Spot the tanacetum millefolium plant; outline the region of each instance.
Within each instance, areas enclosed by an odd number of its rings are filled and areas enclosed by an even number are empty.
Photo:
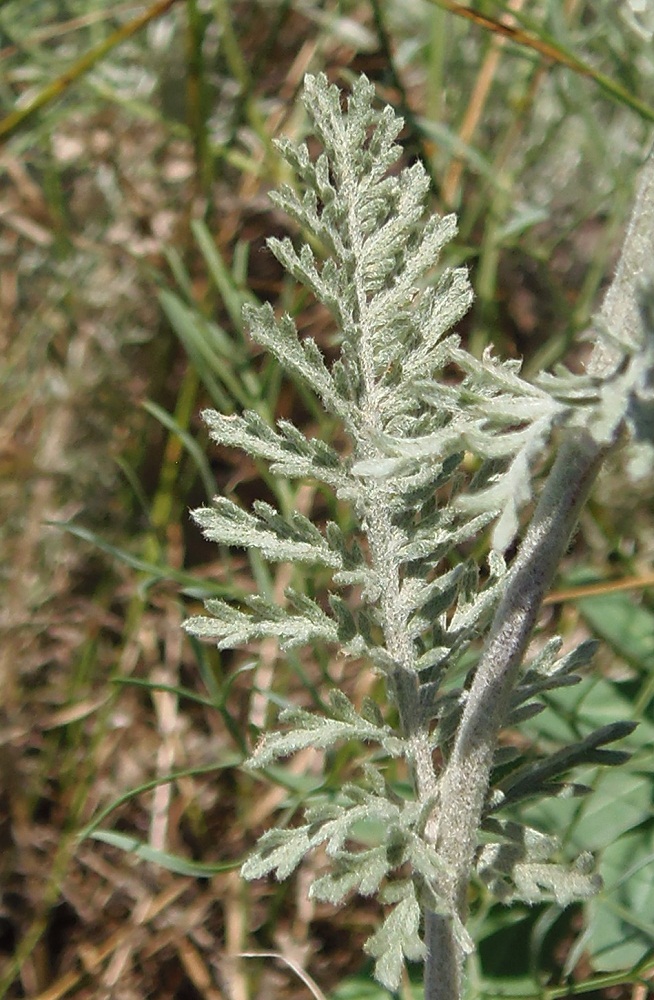
[[[299,512],[286,516],[265,502],[246,510],[224,496],[193,515],[207,537],[220,544],[257,549],[267,560],[314,565],[330,571],[333,590],[321,601],[289,589],[283,608],[256,594],[239,604],[210,599],[205,616],[187,622],[189,632],[229,648],[274,636],[284,650],[320,642],[384,675],[389,706],[367,699],[355,706],[340,689],[333,690],[324,715],[293,707],[280,713],[281,731],[264,733],[248,764],[261,769],[304,748],[326,749],[348,740],[362,743],[360,779],[332,794],[314,794],[300,825],[265,833],[242,869],[244,878],[287,877],[311,851],[322,847],[324,866],[309,888],[313,898],[340,905],[354,891],[385,903],[385,920],[365,944],[381,984],[396,990],[405,961],[427,958],[426,997],[453,997],[459,992],[461,959],[473,946],[465,927],[468,881],[475,873],[498,899],[568,903],[591,896],[601,885],[590,854],[565,863],[555,838],[521,824],[517,806],[534,797],[587,792],[564,778],[578,764],[619,764],[628,754],[605,747],[630,731],[630,724],[615,722],[544,758],[523,759],[514,746],[498,746],[497,733],[543,710],[542,694],[578,682],[594,651],[590,641],[561,657],[561,640],[554,638],[525,661],[524,650],[536,616],[510,604],[550,581],[599,462],[628,420],[628,401],[647,396],[641,371],[632,359],[641,341],[618,344],[618,361],[607,378],[563,372],[527,382],[518,362],[470,356],[452,329],[470,306],[472,295],[466,269],[435,270],[441,250],[456,233],[455,217],[424,217],[429,182],[420,162],[398,171],[400,120],[389,107],[376,110],[373,87],[364,76],[357,81],[343,111],[340,92],[322,76],[306,78],[303,100],[323,152],[312,160],[307,147],[282,140],[277,146],[299,180],[271,197],[298,224],[305,243],[270,238],[267,245],[286,270],[330,312],[340,356],[330,368],[313,340],[300,338],[291,316],[277,316],[270,305],[245,309],[252,338],[273,354],[288,373],[307,384],[345,433],[349,445],[340,452],[323,440],[308,438],[286,419],[272,427],[254,412],[226,416],[211,410],[203,413],[213,439],[269,463],[272,474],[321,482],[352,509],[358,530],[350,535],[332,521],[320,528]],[[503,555],[517,536],[522,508],[533,498],[533,465],[565,427],[569,450],[581,452],[580,484],[558,530],[555,510],[565,484],[543,491],[530,534],[508,574]],[[403,760],[413,780],[413,796],[403,798],[387,779],[387,763]],[[482,566],[460,554],[492,526],[490,553]],[[537,549],[547,534],[567,535],[549,562]],[[377,832],[377,842],[361,841],[362,823]],[[475,675],[479,639],[490,636]],[[604,355],[616,347],[607,332]]]

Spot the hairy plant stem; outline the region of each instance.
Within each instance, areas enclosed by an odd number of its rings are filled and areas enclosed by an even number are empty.
[[[498,608],[463,713],[451,756],[439,780],[440,807],[435,845],[449,872],[439,887],[454,914],[464,923],[467,915],[467,894],[497,739],[536,619],[598,472],[613,443],[599,444],[586,429],[573,428],[566,434],[516,558],[508,574],[504,596]],[[638,306],[639,284],[654,259],[654,156],[650,156],[645,168],[618,267],[602,307],[601,318],[618,342],[614,351],[597,345],[589,364],[590,373],[600,376],[611,374],[620,362],[620,343],[632,347],[640,319]],[[458,1000],[462,992],[463,951],[455,932],[455,920],[433,913],[425,914],[425,939],[428,951],[424,977],[424,1000]]]
[[[415,649],[408,630],[408,616],[401,593],[401,581],[397,548],[400,538],[391,518],[392,494],[387,485],[369,483],[369,494],[362,514],[371,551],[371,560],[380,580],[380,601],[381,621],[386,649],[395,662],[395,668],[389,680],[399,713],[401,729],[410,746],[410,764],[418,797],[421,803],[433,802],[437,795],[437,781],[433,763],[428,726],[423,719],[420,709],[419,680],[415,664]],[[362,226],[354,211],[355,197],[349,200],[349,237],[356,261],[354,283],[357,290],[357,310],[360,329],[359,353],[362,391],[359,404],[366,417],[371,433],[367,443],[358,450],[360,459],[385,458],[372,443],[375,431],[382,428],[381,413],[377,402],[379,389],[376,377],[371,332],[368,320],[368,303],[364,294],[359,262],[362,258]],[[348,163],[342,165],[344,190],[348,182]],[[430,823],[435,834],[435,818]]]
[[[477,838],[498,735],[543,598],[550,587],[580,513],[608,448],[598,446],[587,431],[574,431],[563,442],[511,571],[471,688],[450,758],[440,780],[440,810],[436,848],[449,870],[440,889],[455,914],[465,923],[467,891],[477,845]],[[432,915],[427,922],[429,954],[425,974],[425,1000],[455,1000],[461,993],[462,950],[455,939],[452,920]]]
[[[418,676],[415,666],[415,653],[408,629],[407,615],[403,608],[400,577],[397,560],[393,558],[393,541],[394,529],[382,491],[373,492],[373,499],[366,519],[372,559],[381,583],[380,612],[386,648],[396,665],[390,680],[398,710],[402,731],[410,746],[410,763],[413,769],[418,796],[422,803],[437,796],[437,784],[432,759],[428,728],[423,719],[420,707]]]

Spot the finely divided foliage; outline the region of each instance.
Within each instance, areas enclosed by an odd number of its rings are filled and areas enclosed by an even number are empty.
[[[284,609],[256,595],[237,606],[218,599],[206,604],[211,617],[192,618],[187,630],[226,648],[274,635],[284,649],[320,641],[348,655],[365,658],[384,675],[399,724],[389,726],[379,706],[366,698],[358,710],[341,691],[334,691],[325,715],[292,708],[281,713],[283,731],[264,735],[249,764],[258,769],[306,747],[327,748],[347,740],[365,744],[361,782],[312,800],[301,826],[266,832],[242,870],[245,878],[287,877],[310,851],[321,846],[326,864],[310,890],[314,898],[340,904],[352,891],[379,898],[387,907],[385,921],[364,947],[375,960],[376,977],[390,989],[397,989],[405,959],[423,959],[422,916],[427,910],[450,920],[462,951],[472,945],[446,891],[447,867],[438,850],[439,768],[446,765],[467,698],[466,668],[503,592],[506,575],[503,554],[516,536],[520,511],[532,495],[532,470],[556,426],[581,420],[599,394],[594,380],[563,373],[532,385],[521,377],[519,362],[471,357],[451,331],[473,298],[465,269],[434,273],[439,254],[456,233],[455,218],[424,217],[429,181],[420,163],[398,171],[400,121],[390,108],[375,109],[373,87],[363,76],[355,84],[344,111],[339,91],[322,76],[305,78],[304,103],[324,152],[312,160],[307,147],[284,140],[277,145],[299,179],[299,193],[288,185],[272,198],[299,226],[307,240],[298,250],[289,239],[267,241],[275,257],[331,313],[341,357],[329,368],[313,339],[300,339],[290,316],[277,317],[269,305],[245,310],[252,337],[272,353],[287,372],[305,382],[340,423],[351,444],[343,455],[282,420],[273,428],[251,411],[239,416],[204,413],[213,439],[269,462],[273,474],[318,480],[352,506],[360,537],[345,537],[335,522],[320,529],[299,513],[287,517],[263,502],[249,512],[224,497],[194,515],[206,535],[219,543],[258,549],[268,560],[316,564],[331,571],[335,591],[320,603],[290,590]],[[588,855],[569,866],[551,859],[558,851],[556,840],[520,824],[514,806],[528,797],[584,792],[563,779],[572,766],[587,762],[616,764],[626,755],[603,748],[629,729],[617,722],[544,759],[521,760],[510,747],[497,750],[475,858],[478,875],[498,898],[568,902],[594,893],[599,883]],[[577,682],[593,651],[591,642],[560,658],[560,641],[553,640],[524,668],[504,718],[507,727],[542,710],[542,693]],[[415,796],[409,801],[386,779],[384,761],[403,758],[415,782]],[[484,567],[460,555],[493,521],[492,550]],[[346,591],[355,585],[359,595],[355,608]],[[511,806],[509,819],[496,815]]]

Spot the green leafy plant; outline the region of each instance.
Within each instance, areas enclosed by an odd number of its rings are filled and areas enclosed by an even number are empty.
[[[420,163],[398,171],[400,120],[390,108],[375,109],[373,86],[361,76],[342,110],[340,93],[322,75],[305,80],[304,103],[323,151],[314,159],[305,144],[277,143],[302,187],[285,187],[272,198],[299,225],[307,240],[298,250],[289,239],[267,241],[275,257],[331,314],[341,355],[330,368],[313,340],[300,338],[291,316],[277,317],[270,305],[245,308],[251,334],[293,376],[305,382],[342,427],[349,445],[339,453],[329,442],[308,438],[286,419],[272,427],[253,411],[241,415],[203,414],[214,440],[270,463],[272,474],[321,481],[351,508],[358,529],[346,533],[334,521],[320,527],[297,511],[288,516],[260,501],[248,512],[224,496],[193,515],[207,537],[219,543],[258,550],[267,560],[314,565],[330,572],[334,590],[323,601],[289,589],[285,608],[255,594],[238,606],[225,600],[207,601],[209,616],[190,619],[187,630],[227,648],[274,636],[284,649],[321,641],[368,664],[386,678],[387,705],[367,698],[357,707],[337,688],[323,714],[292,707],[281,712],[282,731],[264,733],[248,764],[258,769],[307,747],[325,749],[348,740],[362,743],[360,779],[334,794],[314,793],[301,825],[266,832],[241,870],[245,878],[287,877],[308,853],[322,847],[326,864],[309,889],[314,898],[340,904],[353,892],[376,897],[387,907],[385,920],[365,945],[380,983],[397,990],[405,960],[425,960],[425,998],[451,1000],[461,995],[464,957],[474,948],[466,926],[470,879],[479,878],[501,902],[555,900],[562,905],[594,895],[601,883],[591,854],[566,861],[555,838],[520,822],[520,803],[537,798],[586,793],[569,775],[580,764],[619,765],[629,754],[609,746],[632,731],[632,722],[611,722],[542,759],[497,741],[500,733],[543,710],[545,693],[577,683],[596,646],[590,641],[563,655],[556,637],[531,654],[526,651],[539,610],[603,459],[628,438],[651,455],[654,422],[652,308],[644,270],[654,248],[654,167],[648,166],[618,272],[595,327],[596,345],[584,375],[562,369],[526,382],[519,362],[470,355],[451,331],[470,306],[472,294],[465,268],[433,274],[441,249],[456,233],[455,218],[424,217],[429,181]],[[503,557],[521,532],[521,515],[536,493],[534,467],[556,450],[556,456],[509,568]],[[389,778],[389,762],[404,762],[414,793],[406,799]],[[491,546],[481,563],[464,552],[478,552],[491,524]]]

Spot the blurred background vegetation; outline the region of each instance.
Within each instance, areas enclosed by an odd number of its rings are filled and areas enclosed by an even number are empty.
[[[493,344],[503,355],[525,357],[528,371],[565,360],[579,366],[589,346],[582,339],[613,267],[654,122],[654,8],[642,0],[476,0],[463,8],[452,0],[163,0],[152,4],[101,0],[0,0],[0,503],[2,511],[0,695],[0,997],[241,1000],[306,996],[316,986],[338,1000],[382,1000],[359,948],[378,915],[361,899],[340,913],[306,899],[306,872],[285,884],[241,885],[237,865],[262,828],[291,820],[312,786],[337,787],[353,770],[352,747],[321,762],[309,753],[256,780],[236,767],[287,699],[316,705],[334,682],[358,699],[379,683],[358,663],[343,663],[320,650],[280,660],[275,646],[225,655],[187,640],[179,625],[209,593],[236,596],[255,587],[282,600],[285,585],[315,588],[321,581],[206,545],[186,513],[218,492],[344,519],[348,514],[312,485],[278,482],[248,459],[208,445],[199,414],[207,404],[228,413],[248,406],[268,418],[290,415],[312,434],[335,434],[313,401],[250,342],[241,322],[242,303],[259,298],[289,310],[329,355],[332,332],[323,313],[287,282],[263,244],[267,235],[294,231],[266,199],[284,173],[272,141],[279,133],[301,136],[305,123],[297,98],[304,72],[323,70],[342,87],[364,71],[405,119],[406,162],[423,157],[433,180],[433,210],[458,212],[461,231],[446,263],[467,263],[477,298],[460,331],[476,353]],[[472,928],[481,948],[471,967],[471,994],[564,997],[572,992],[646,1000],[653,976],[654,548],[651,471],[629,487],[617,461],[603,476],[541,622],[541,639],[558,628],[569,644],[590,633],[604,640],[594,675],[526,727],[529,739],[552,749],[575,726],[622,718],[639,719],[630,764],[596,781],[596,796],[539,809],[539,822],[561,833],[567,850],[598,849],[607,889],[586,908],[496,908],[475,887]]]

